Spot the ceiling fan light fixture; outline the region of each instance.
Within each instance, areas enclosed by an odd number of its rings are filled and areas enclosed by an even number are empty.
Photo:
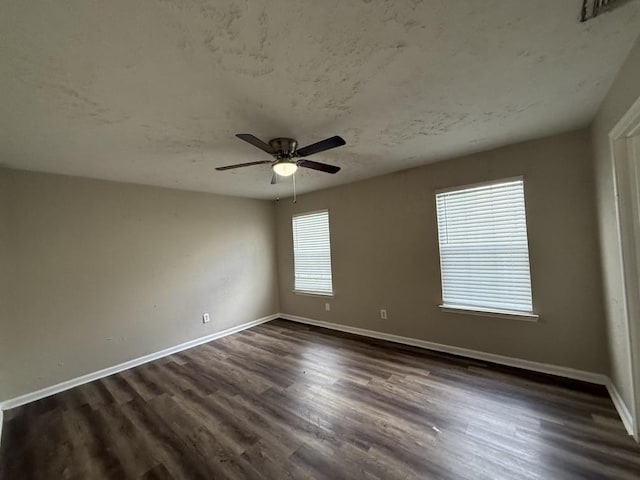
[[[276,174],[280,176],[291,176],[297,171],[298,167],[295,163],[289,162],[281,162],[273,165],[273,169]]]
[[[275,160],[266,160],[216,167],[216,171],[222,171],[263,164],[271,164],[273,171],[271,184],[277,184],[279,176],[286,177],[291,176],[297,171],[298,167],[315,170],[333,175],[339,171],[340,167],[326,164],[302,158],[339,147],[347,144],[341,136],[334,136],[301,148],[297,149],[298,142],[294,139],[282,137],[272,139],[267,143],[250,134],[242,133],[235,136],[272,156]]]

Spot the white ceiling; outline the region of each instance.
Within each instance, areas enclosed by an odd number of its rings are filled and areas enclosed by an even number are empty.
[[[290,135],[305,145],[339,133],[348,145],[311,158],[343,167],[336,176],[307,170],[296,176],[298,192],[306,192],[493,147],[588,125],[640,30],[640,1],[631,1],[614,11],[581,25],[578,21],[581,0],[363,0],[359,1],[331,0],[109,0],[2,0],[0,23],[0,164],[10,167],[261,198],[291,195],[291,183],[271,186],[268,165],[217,173],[213,167],[271,158],[233,135],[248,132],[264,139]]]

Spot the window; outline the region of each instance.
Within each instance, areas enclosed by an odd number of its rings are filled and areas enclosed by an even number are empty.
[[[436,193],[436,200],[442,283],[443,308],[533,316],[523,179],[502,181],[495,183],[458,188]]]
[[[327,295],[332,295],[332,280],[329,223],[329,214],[327,210],[293,216],[292,222],[294,253],[294,291],[298,292]]]

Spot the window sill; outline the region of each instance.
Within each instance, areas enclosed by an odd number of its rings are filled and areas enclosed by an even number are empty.
[[[439,306],[443,312],[454,313],[497,318],[511,319],[530,322],[537,322],[539,319],[539,315],[533,313],[516,311],[492,309],[484,309],[480,307],[474,307],[458,305],[451,305],[443,304]]]
[[[320,297],[331,298],[333,297],[333,293],[316,292],[310,291],[297,290],[293,290],[292,292],[297,295],[309,296]]]

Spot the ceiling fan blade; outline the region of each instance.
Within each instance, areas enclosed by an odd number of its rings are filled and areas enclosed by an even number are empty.
[[[319,142],[309,145],[297,150],[297,154],[301,157],[308,156],[327,150],[341,146],[346,144],[345,140],[339,136],[335,136]]]
[[[251,134],[242,133],[240,134],[236,134],[236,138],[237,137],[241,139],[262,150],[271,155],[275,155],[275,152],[271,146]]]
[[[271,184],[277,184],[279,179],[278,176],[275,171],[274,171],[272,175]]]
[[[246,163],[231,165],[220,167],[218,167],[214,170],[221,171],[250,166],[264,164],[269,164],[273,162],[269,160],[265,160],[263,161],[259,161]]]
[[[327,173],[334,174],[336,173],[341,169],[338,167],[326,164],[308,160],[302,159],[297,162],[297,165],[301,167],[308,168],[320,171]]]

